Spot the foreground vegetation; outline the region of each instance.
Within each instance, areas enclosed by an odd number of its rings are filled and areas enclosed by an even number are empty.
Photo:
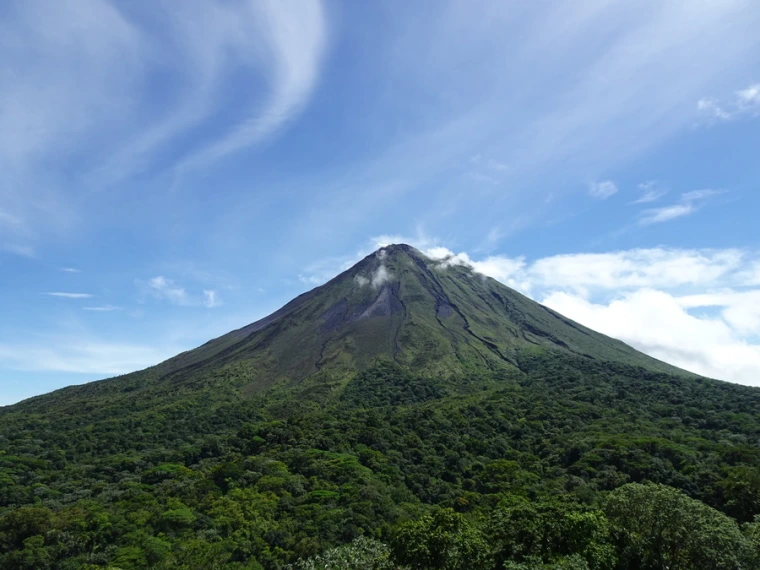
[[[342,385],[329,382],[278,389],[245,400],[229,398],[220,388],[172,397],[142,408],[107,393],[89,410],[19,406],[0,411],[0,567],[4,569],[143,568],[351,568],[670,568],[759,568],[760,460],[760,390],[706,380],[680,377],[568,355],[524,352],[520,361],[521,375],[498,372],[439,379],[419,376],[385,359]]]

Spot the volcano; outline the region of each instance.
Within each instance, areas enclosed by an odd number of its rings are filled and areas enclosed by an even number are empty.
[[[24,405],[64,405],[104,393],[123,393],[133,400],[175,390],[185,393],[198,389],[206,392],[213,386],[230,391],[227,396],[249,397],[275,388],[288,389],[304,384],[313,388],[321,385],[333,392],[355,375],[383,358],[426,378],[451,378],[479,372],[518,376],[524,371],[524,360],[538,357],[570,355],[602,363],[622,363],[655,372],[689,376],[693,375],[641,353],[622,342],[593,331],[452,259],[432,259],[407,244],[384,246],[323,285],[301,295],[267,317],[218,338],[146,370],[107,381],[67,388],[48,396],[34,398]]]
[[[710,568],[755,568],[750,548],[754,517],[760,513],[760,389],[702,378],[652,358],[619,341],[589,329],[452,259],[433,259],[405,244],[381,248],[327,283],[300,296],[267,317],[147,369],[38,396],[0,410],[0,568],[67,568],[280,570],[284,568],[650,568],[649,542],[637,538],[641,532],[673,533],[674,544],[690,539],[688,568],[704,567],[705,545],[721,545]]]

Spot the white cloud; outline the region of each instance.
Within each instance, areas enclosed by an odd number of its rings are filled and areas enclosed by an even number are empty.
[[[57,292],[49,292],[44,294],[46,295],[56,297],[72,299],[81,299],[92,298],[93,296],[92,294],[84,293]]]
[[[375,271],[372,276],[370,281],[373,288],[378,288],[387,282],[392,278],[392,274],[388,270],[386,266],[382,262],[379,267]]]
[[[697,109],[711,120],[726,121],[735,120],[746,117],[754,117],[760,114],[760,83],[755,83],[744,89],[736,91],[732,100],[725,103],[721,103],[715,99],[705,98],[700,99],[697,104]]]
[[[723,192],[710,189],[701,189],[681,194],[679,203],[659,208],[648,209],[643,211],[639,219],[639,224],[646,225],[664,222],[692,214],[699,209],[706,200]]]
[[[648,289],[642,289],[626,293],[607,303],[595,303],[569,293],[553,293],[543,299],[543,304],[598,331],[620,339],[650,355],[685,369],[710,377],[723,379],[745,384],[760,386],[760,345],[752,344],[741,337],[742,332],[722,317],[695,316],[680,305],[677,298],[667,292]]]
[[[95,306],[83,307],[83,310],[95,312],[110,312],[114,311],[121,310],[121,308],[117,306],[111,305],[103,305],[101,306]]]
[[[680,306],[686,309],[691,309],[711,307],[719,307],[723,318],[738,334],[750,336],[760,335],[760,290],[742,290],[726,289],[709,293],[697,294],[678,297],[677,301]]]
[[[646,225],[668,221],[691,214],[695,211],[695,205],[691,202],[676,204],[660,208],[646,210],[642,215],[639,221],[642,225]]]
[[[614,181],[608,180],[602,181],[591,183],[589,187],[589,195],[596,198],[603,199],[607,199],[619,191]]]
[[[184,288],[173,281],[162,276],[157,276],[149,280],[147,284],[149,291],[155,298],[167,300],[174,304],[181,305],[185,305],[189,304],[189,299],[187,293]]]
[[[204,300],[204,305],[208,308],[214,308],[220,306],[220,302],[218,298],[217,294],[215,290],[203,290]]]
[[[754,84],[747,88],[742,90],[738,90],[736,94],[741,106],[760,105],[760,83]]]
[[[760,286],[760,259],[752,264],[748,265],[740,274],[740,284],[746,286]]]
[[[265,0],[261,2],[249,4],[249,21],[258,37],[267,41],[267,62],[266,75],[271,82],[270,93],[263,106],[253,108],[243,120],[220,139],[192,155],[179,166],[181,170],[201,167],[231,153],[256,143],[275,133],[301,111],[315,86],[326,43],[326,23],[321,2],[317,0],[307,0],[295,3],[286,3],[276,0]]]
[[[0,164],[5,184],[0,217],[0,250],[28,255],[34,243],[81,224],[88,212],[88,191],[130,180],[135,174],[168,172],[207,167],[224,156],[268,141],[303,111],[318,80],[327,41],[326,19],[321,0],[282,2],[275,0],[199,0],[120,3],[115,0],[60,0],[51,4],[41,0],[28,0],[4,6],[0,27],[2,46],[0,53]],[[25,236],[9,238],[11,220],[4,213],[24,222]],[[23,227],[15,223],[14,235]]]
[[[505,222],[505,217],[523,215],[528,224],[539,218],[546,194],[561,195],[569,180],[611,173],[656,149],[661,143],[687,134],[695,119],[694,103],[703,95],[722,88],[738,74],[751,72],[760,52],[756,38],[760,8],[747,0],[720,2],[662,2],[646,0],[635,15],[622,4],[595,1],[524,3],[524,10],[515,11],[507,1],[484,0],[475,11],[464,1],[445,2],[434,18],[417,3],[405,3],[413,14],[403,22],[395,22],[395,48],[384,54],[389,66],[378,71],[384,84],[415,86],[404,101],[420,113],[410,114],[386,148],[335,176],[328,174],[310,179],[312,190],[307,212],[293,221],[287,247],[298,248],[309,238],[315,251],[337,248],[346,234],[361,232],[381,216],[398,216],[399,199],[426,200],[414,220],[437,227],[453,226],[475,217],[488,227]],[[498,178],[502,186],[481,188],[488,202],[473,195],[473,185],[466,183],[466,174],[477,160],[484,161],[487,154],[510,166]],[[514,78],[532,77],[517,88]],[[423,31],[414,22],[426,21]]]
[[[78,269],[71,267],[62,267],[64,268],[60,268],[60,271],[68,273],[79,273],[82,271]]]
[[[146,294],[156,299],[166,301],[174,305],[187,307],[200,306],[208,308],[214,308],[220,306],[221,304],[217,291],[212,289],[207,289],[197,293],[188,292],[184,286],[171,279],[161,276],[157,276],[150,279],[146,282],[137,281],[138,287]]]
[[[716,190],[710,189],[702,189],[683,193],[681,196],[681,200],[687,202],[691,202],[703,200],[723,193],[723,191]]]
[[[454,254],[443,247],[425,251],[434,259],[452,255],[449,262],[458,262],[525,292],[548,290],[555,288],[571,289],[575,292],[614,290],[624,288],[663,287],[669,288],[686,287],[709,284],[715,286],[736,279],[745,262],[746,254],[740,250],[685,250],[658,248],[631,250],[608,253],[587,253],[558,255],[539,259],[531,263],[526,262],[524,258],[511,258],[503,256],[492,256],[479,261],[471,259],[466,253]]]
[[[552,256],[528,262],[522,257],[491,256],[480,260],[439,246],[426,249],[425,253],[443,267],[455,264],[467,265],[524,293],[567,316],[603,333],[623,340],[641,351],[685,369],[707,376],[740,383],[760,386],[760,289],[747,289],[748,286],[760,286],[760,253],[735,249],[687,250],[659,248],[631,250],[606,253],[583,253]]]
[[[480,273],[494,278],[516,288],[523,288],[525,283],[519,281],[526,262],[521,258],[513,259],[502,256],[490,256],[478,261],[474,260],[466,253],[456,254],[447,248],[439,246],[423,250],[423,253],[432,259],[439,261],[438,266],[443,268],[455,265],[462,265],[471,267]]]
[[[499,281],[598,331],[620,339],[645,353],[680,367],[706,376],[744,384],[760,386],[760,252],[737,249],[691,249],[657,248],[627,250],[604,253],[581,253],[550,256],[530,261],[522,257],[495,255],[479,258],[437,244],[438,240],[420,233],[418,238],[384,234],[369,241],[375,248],[405,242],[418,248],[442,270],[453,265],[463,265]],[[359,252],[354,258],[341,260],[341,269],[345,269],[367,253]],[[332,265],[334,274],[337,268],[329,263],[318,265],[324,274]],[[356,283],[367,284],[367,278],[359,277]],[[699,191],[702,197],[715,191]]]
[[[361,275],[356,275],[354,278],[355,283],[360,287],[363,287],[369,284],[370,280],[368,278]]]
[[[67,141],[73,143],[84,133],[98,126],[99,121],[124,109],[125,97],[140,69],[139,57],[146,55],[140,32],[127,22],[111,3],[92,0],[62,0],[51,5],[38,0],[9,4],[0,25],[0,34],[3,38],[3,48],[0,60],[5,78],[0,96],[0,128],[5,135],[0,143],[0,158],[13,164],[44,156],[54,148],[62,151],[58,159],[70,156],[65,150]]]
[[[706,115],[710,118],[724,121],[732,119],[732,114],[723,108],[715,101],[711,99],[707,99],[703,98],[698,101],[697,108],[700,112]]]
[[[668,193],[668,189],[656,181],[648,181],[638,185],[638,188],[641,193],[641,197],[630,203],[631,205],[655,202]]]

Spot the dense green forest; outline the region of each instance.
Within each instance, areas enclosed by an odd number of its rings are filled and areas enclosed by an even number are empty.
[[[484,375],[438,380],[415,375],[390,361],[381,360],[334,393],[311,393],[307,403],[302,389],[275,391],[245,401],[211,403],[206,399],[181,399],[143,412],[106,406],[87,415],[17,411],[3,414],[0,460],[0,568],[108,568],[298,568],[759,568],[760,525],[753,520],[760,512],[760,391],[713,381],[678,377],[557,354],[524,358],[524,376]]]
[[[144,371],[62,390],[0,409],[0,566],[3,570],[134,569],[303,569],[321,568],[678,570],[760,569],[760,390],[706,379],[677,369],[586,328],[469,269],[431,260],[409,246],[392,246],[375,253],[325,285],[298,297],[270,316]]]

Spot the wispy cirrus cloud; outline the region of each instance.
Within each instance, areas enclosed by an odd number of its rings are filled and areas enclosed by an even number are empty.
[[[71,299],[86,299],[94,297],[92,294],[86,293],[61,292],[48,292],[44,295],[55,297]]]
[[[269,94],[264,98],[264,102],[251,109],[245,117],[219,139],[212,142],[191,155],[180,163],[180,171],[206,166],[224,156],[261,141],[287,124],[304,106],[317,81],[319,69],[326,45],[327,34],[325,17],[321,3],[315,0],[293,4],[282,3],[275,0],[268,0],[250,5],[249,16],[254,27],[268,42],[265,52],[268,56],[263,74],[270,80]]]
[[[384,83],[408,86],[403,108],[414,110],[388,146],[337,177],[309,180],[313,191],[308,210],[292,221],[292,248],[319,237],[321,247],[339,247],[338,224],[346,231],[358,232],[383,212],[391,212],[400,199],[435,192],[435,197],[415,220],[432,226],[447,221],[451,231],[467,232],[468,220],[477,215],[488,227],[503,223],[505,212],[519,212],[524,227],[542,216],[547,197],[569,192],[568,179],[584,179],[597,173],[612,172],[646,154],[649,150],[693,125],[695,117],[694,101],[726,81],[728,61],[733,69],[751,67],[757,56],[756,28],[760,13],[748,0],[701,4],[646,1],[646,8],[633,14],[622,5],[590,0],[569,4],[550,2],[545,6],[530,4],[517,11],[510,3],[485,0],[475,11],[467,1],[446,2],[433,18],[414,9],[401,25],[386,69],[379,70]],[[473,155],[473,149],[510,166],[507,170],[476,177],[490,201],[487,206],[473,197],[474,181],[461,168]],[[427,22],[424,35],[414,26],[421,21]],[[690,65],[696,58],[702,65]]]
[[[471,181],[480,184],[495,185],[499,185],[505,174],[509,169],[509,165],[492,157],[485,157],[480,154],[475,154],[469,158],[469,169],[466,174],[466,178]]]
[[[100,306],[89,306],[81,308],[86,311],[99,312],[109,312],[121,310],[121,307],[116,306],[112,305],[104,305]]]
[[[318,79],[327,42],[327,24],[321,0],[304,0],[292,3],[273,0],[204,1],[190,0],[177,4],[164,0],[124,4],[111,0],[62,0],[51,5],[41,0],[11,1],[4,6],[0,26],[0,79],[4,87],[0,93],[0,163],[7,186],[0,202],[0,249],[14,251],[31,246],[44,233],[63,230],[82,221],[84,192],[128,181],[137,173],[206,168],[225,156],[268,140],[297,116],[308,101]],[[17,235],[22,220],[26,235],[7,237],[11,223]]]
[[[633,205],[651,203],[657,201],[668,193],[669,189],[656,181],[647,181],[638,185],[638,189],[641,194],[639,198],[629,203],[629,205]]]
[[[689,215],[695,212],[704,204],[706,200],[712,197],[723,193],[721,190],[702,189],[681,194],[680,202],[659,208],[655,208],[644,210],[639,219],[640,225],[647,225],[665,222],[678,218]]]

